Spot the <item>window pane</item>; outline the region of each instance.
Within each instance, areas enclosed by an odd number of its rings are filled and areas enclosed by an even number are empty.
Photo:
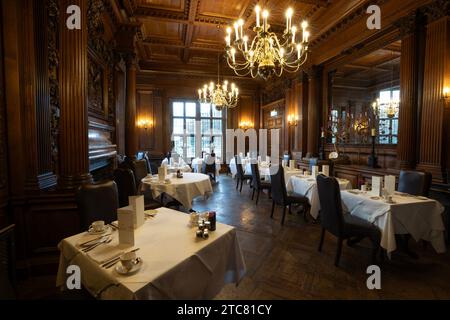
[[[173,105],[173,116],[179,116],[183,117],[184,115],[184,103],[182,102],[174,102]]]
[[[174,150],[177,154],[182,155],[183,155],[183,137],[179,136],[174,136]]]
[[[398,143],[398,139],[397,136],[392,136],[392,144],[397,144]]]
[[[213,132],[211,132],[215,135],[221,135],[222,133],[222,120],[213,120],[212,123],[212,128]]]
[[[201,104],[201,117],[210,117],[211,113],[211,105],[209,104]]]
[[[173,133],[176,134],[183,134],[184,130],[184,122],[182,118],[174,118],[173,121]]]
[[[187,160],[195,157],[195,137],[193,136],[188,136],[187,139],[187,151],[186,155],[188,159],[184,159]]]
[[[389,90],[385,90],[387,91],[381,91],[380,94],[380,103],[388,103],[390,101],[391,97],[391,91]]]
[[[209,136],[205,137],[202,137],[202,151],[209,153],[211,152],[211,147],[210,149],[211,144],[211,140]]]
[[[222,158],[222,137],[220,136],[215,136],[214,139],[214,153],[216,154],[216,158]]]
[[[201,122],[201,133],[204,134],[210,134],[210,120],[208,119],[202,119]]]
[[[186,133],[189,134],[194,134],[195,132],[195,119],[186,119]]]
[[[214,107],[213,110],[213,117],[220,118],[222,118],[223,112],[221,109],[220,111],[218,110]]]
[[[186,103],[186,117],[196,117],[196,103],[188,102],[190,103]]]

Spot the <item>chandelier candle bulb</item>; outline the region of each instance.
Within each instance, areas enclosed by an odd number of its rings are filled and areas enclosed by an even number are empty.
[[[286,33],[288,33],[291,28],[291,21],[293,13],[293,9],[292,8],[288,8],[286,12]]]
[[[238,22],[240,33],[240,37],[243,38],[243,29],[244,21],[241,19],[239,19]]]
[[[239,26],[237,22],[235,22],[234,25],[235,33],[236,41],[240,40],[239,39],[239,32],[238,30]]]
[[[228,48],[231,44],[231,42],[230,35],[226,36],[225,38],[227,46]]]
[[[243,38],[245,48],[245,52],[249,51],[248,50],[248,36],[245,35]]]
[[[295,37],[297,29],[294,25],[291,29],[292,35],[292,42],[294,45],[295,41]]]
[[[270,13],[266,10],[264,10],[262,14],[263,18],[263,27],[265,33],[267,30],[267,22],[269,14]]]
[[[260,11],[261,9],[259,5],[256,5],[255,9],[256,15],[256,27],[258,27],[259,29],[260,25]]]

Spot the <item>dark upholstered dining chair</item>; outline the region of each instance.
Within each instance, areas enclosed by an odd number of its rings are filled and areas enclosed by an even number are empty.
[[[117,211],[119,204],[118,192],[116,183],[113,181],[109,181],[101,184],[88,184],[80,186],[77,192],[76,197],[77,204],[80,216],[80,226],[84,231],[89,227],[91,223],[97,220],[103,220],[107,225],[113,221],[117,220]]]
[[[141,193],[137,191],[134,175],[131,169],[119,168],[114,171],[114,180],[117,184],[119,200],[119,206],[122,207],[128,206],[129,202],[129,196],[139,195]],[[148,192],[143,192],[144,197],[145,209],[148,210],[159,208],[163,205],[160,201],[153,199],[150,189]]]
[[[338,238],[338,245],[335,258],[335,266],[338,266],[341,254],[343,240],[355,237],[359,239],[369,237],[373,244],[372,257],[372,262],[376,263],[376,257],[380,247],[381,233],[377,227],[365,220],[350,214],[343,214],[341,199],[340,189],[338,181],[333,177],[327,177],[321,174],[317,178],[317,185],[321,211],[321,220],[322,231],[318,251],[321,252],[326,230]]]
[[[253,190],[252,197],[252,201],[254,198],[255,192],[257,192],[256,202],[256,206],[258,204],[259,196],[260,196],[260,192],[264,190],[268,190],[270,196],[271,184],[271,183],[267,181],[261,181],[259,169],[257,163],[253,163],[251,164],[252,178],[252,186]]]
[[[244,181],[251,180],[252,178],[252,176],[247,174],[245,174],[241,161],[238,161],[238,156],[235,156],[235,161],[237,170],[236,179],[237,180],[236,189],[238,189],[240,183],[240,191],[241,193],[242,189]]]
[[[207,165],[206,161],[203,161],[201,171],[204,174],[208,175],[216,182],[217,177],[216,176],[216,163],[208,164]]]
[[[285,220],[286,206],[290,207],[289,208],[289,213],[291,213],[291,206],[294,204],[302,205],[303,207],[304,218],[306,219],[306,215],[310,207],[308,198],[302,195],[295,193],[287,193],[287,192],[284,174],[284,169],[281,165],[272,167],[271,170],[276,170],[275,174],[271,176],[271,188],[272,204],[271,217],[272,219],[274,214],[275,204],[283,207],[283,213],[281,223],[283,225]]]
[[[149,172],[148,171],[147,162],[144,158],[140,160],[132,160],[130,164],[131,169],[133,172],[137,189],[141,191],[141,180],[146,177]]]
[[[404,171],[400,171],[398,186],[398,191],[418,196],[429,196],[429,192],[431,185],[432,177],[431,173],[427,172],[413,171]]]
[[[16,291],[16,277],[15,242],[14,231],[15,225],[11,225],[7,227],[0,230],[0,300],[14,300],[17,298]]]

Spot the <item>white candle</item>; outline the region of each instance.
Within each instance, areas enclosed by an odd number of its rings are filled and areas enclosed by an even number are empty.
[[[297,44],[297,54],[298,58],[296,59],[300,59],[301,48],[302,48],[301,44]]]
[[[235,55],[236,51],[234,47],[232,47],[231,50],[231,52],[233,64],[235,64]]]
[[[240,37],[243,38],[243,29],[244,21],[241,19],[239,19],[238,22],[238,24],[240,28]]]
[[[286,12],[286,33],[287,31],[288,33],[291,28],[291,22],[293,11],[293,9],[292,8],[288,8]]]
[[[373,128],[371,130],[371,136],[374,137],[376,136],[376,130],[377,129]]]
[[[301,25],[302,29],[305,30],[306,29],[308,25],[307,21],[303,21]]]
[[[263,18],[263,25],[264,31],[267,31],[267,21],[269,14],[270,13],[266,10],[264,10],[262,14]]]
[[[231,42],[230,36],[229,35],[225,37],[226,42],[227,46],[230,46]]]
[[[244,36],[243,38],[245,50],[246,53],[248,50],[248,36]]]
[[[304,31],[303,34],[303,42],[308,42],[309,34],[309,32],[308,31]]]
[[[261,10],[259,5],[258,4],[255,8],[256,16],[256,27],[260,27],[260,10]]]
[[[228,81],[224,81],[224,91],[228,91]]]
[[[283,58],[285,52],[284,48],[281,48],[280,51],[280,58]]]
[[[239,33],[238,28],[239,26],[237,22],[235,22],[234,25],[235,33],[236,41],[239,40]]]
[[[294,25],[291,29],[292,31],[292,43],[295,43],[295,37],[297,29]]]
[[[201,99],[202,90],[200,88],[198,91],[199,99]]]

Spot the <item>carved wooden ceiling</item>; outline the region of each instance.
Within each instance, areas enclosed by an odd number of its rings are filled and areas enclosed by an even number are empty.
[[[401,53],[401,41],[399,40],[381,49],[374,51],[367,55],[357,59],[350,63],[338,69],[335,75],[334,82],[335,85],[339,86],[365,89],[384,84],[389,85],[391,82],[399,79],[399,72]]]
[[[270,13],[269,20],[272,28],[276,30],[283,30],[285,22],[285,10],[289,7],[293,7],[295,14],[295,22],[299,23],[304,19],[308,20],[313,43],[319,41],[320,37],[336,25],[343,18],[350,14],[368,0],[219,0],[123,0],[123,6],[130,21],[141,23],[138,45],[141,69],[146,70],[209,73],[216,73],[218,55],[224,52],[225,27],[241,17],[246,23],[244,27],[252,34],[251,28],[255,23],[254,7],[258,4],[263,7],[268,8]],[[222,72],[231,74],[231,69],[222,66]]]

